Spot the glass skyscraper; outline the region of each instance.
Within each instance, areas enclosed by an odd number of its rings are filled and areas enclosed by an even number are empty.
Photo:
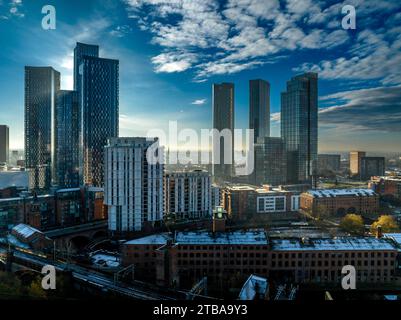
[[[212,103],[213,107],[213,129],[216,129],[221,132],[226,129],[231,130],[231,151],[229,147],[229,141],[225,141],[222,137],[213,137],[213,176],[216,181],[230,180],[233,175],[234,159],[234,83],[223,83],[221,84],[213,84],[213,91],[212,95],[213,101]],[[225,159],[225,150],[229,155],[230,159]],[[219,164],[217,160],[219,157]]]
[[[318,133],[318,75],[315,73],[307,73],[293,77],[287,83],[287,90],[281,94],[281,136],[285,141],[287,153],[287,174],[288,182],[292,183],[305,182],[310,182],[317,163]]]
[[[56,157],[55,142],[55,119],[56,95],[60,87],[60,73],[51,67],[39,67],[25,66],[25,73],[25,146],[26,168],[30,170],[30,186],[34,189],[47,189],[50,185],[50,176],[54,177],[55,155]]]
[[[56,140],[56,183],[59,187],[66,188],[79,187],[79,105],[78,92],[62,90],[57,93],[56,114]]]
[[[249,119],[249,129],[254,129],[254,142],[256,143],[259,137],[260,138],[270,137],[270,83],[264,80],[258,79],[254,80],[249,80],[249,112],[250,110]]]
[[[79,66],[80,66],[84,56],[100,57],[99,56],[99,46],[97,45],[93,45],[81,43],[78,42],[74,50],[74,90],[80,92],[81,88],[81,84],[79,74]]]
[[[0,125],[0,163],[9,163],[9,127],[6,125]]]
[[[78,71],[79,75],[77,81],[81,85],[79,90],[81,120],[80,121],[80,169],[81,181],[83,184],[90,185],[97,187],[102,187],[104,180],[104,147],[106,146],[108,138],[118,137],[119,91],[119,60],[107,59],[84,55],[79,59],[74,59],[80,63]]]
[[[276,186],[281,185],[286,183],[287,155],[284,140],[279,137],[266,137],[264,138],[259,138],[257,142],[254,146],[255,158],[255,164],[252,184],[259,185],[267,184]]]

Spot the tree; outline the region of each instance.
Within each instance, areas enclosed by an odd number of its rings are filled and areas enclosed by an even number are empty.
[[[395,220],[392,216],[388,215],[381,215],[378,219],[378,220],[374,222],[371,226],[371,232],[373,233],[377,231],[378,226],[381,226],[382,230],[382,232],[388,233],[389,232],[395,232],[399,230],[399,227]]]
[[[362,217],[360,215],[352,214],[348,214],[341,220],[340,224],[340,228],[347,232],[351,234],[359,235],[363,235],[364,233],[364,225]]]

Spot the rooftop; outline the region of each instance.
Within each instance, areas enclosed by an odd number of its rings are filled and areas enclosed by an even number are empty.
[[[146,244],[153,245],[153,244],[160,245],[164,245],[168,242],[167,241],[172,239],[170,235],[167,233],[164,233],[160,234],[156,234],[140,238],[127,241],[123,244],[133,245],[138,244],[138,245],[142,244]]]
[[[176,244],[192,244],[196,245],[207,244],[226,244],[249,245],[268,245],[268,239],[264,231],[265,230],[256,230],[254,231],[247,231],[225,232],[214,233],[205,231],[201,232],[178,232],[176,235]]]
[[[27,238],[31,236],[36,233],[42,233],[42,232],[28,225],[24,224],[19,224],[13,228],[13,231],[17,232],[20,235],[25,238]]]
[[[315,190],[310,190],[306,192],[316,198],[332,197],[353,196],[373,196],[377,194],[372,190],[370,189],[319,189]]]
[[[273,250],[278,251],[309,251],[313,250],[326,251],[344,251],[365,250],[369,251],[380,250],[397,250],[392,243],[386,239],[354,237],[346,237],[342,238],[309,239],[303,243],[300,239],[279,239],[271,240]]]

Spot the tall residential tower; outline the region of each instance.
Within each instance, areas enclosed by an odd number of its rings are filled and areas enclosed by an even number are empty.
[[[270,83],[264,80],[256,79],[258,80],[250,80],[249,83],[249,129],[254,129],[254,142],[258,142],[258,138],[265,138],[270,136]]]
[[[218,130],[221,135],[213,137],[213,176],[216,181],[225,181],[230,180],[234,173],[234,91],[234,84],[232,83],[213,84],[212,102],[213,108],[213,129]],[[227,139],[223,138],[223,133],[226,133]]]
[[[60,73],[51,67],[37,67],[27,66],[25,69],[25,146],[26,168],[30,170],[30,187],[34,189],[47,189],[50,185],[50,181],[55,179],[55,158],[56,154],[55,145],[55,121],[56,95],[60,88]]]
[[[97,57],[98,51],[98,46],[85,45],[78,43],[74,51],[74,61],[80,66],[74,66],[74,70],[79,70],[75,80],[75,86],[78,90],[80,110],[80,171],[80,175],[81,183],[98,187],[102,187],[104,182],[104,147],[107,145],[107,138],[118,137],[119,91],[119,60],[107,59]]]
[[[316,168],[317,162],[318,134],[318,75],[315,73],[306,73],[294,77],[287,82],[287,90],[281,94],[281,136],[285,141],[287,153],[287,178],[289,183],[310,182]]]

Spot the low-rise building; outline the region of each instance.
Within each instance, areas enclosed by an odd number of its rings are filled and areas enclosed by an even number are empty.
[[[37,229],[36,229],[31,226],[24,224],[19,224],[11,229],[11,234],[14,236],[20,241],[27,244],[31,247],[36,250],[42,250],[51,247],[53,243],[51,239],[45,236],[45,234]]]
[[[274,213],[277,218],[281,218],[285,213],[298,212],[299,208],[299,192],[288,191],[266,185],[261,188],[249,185],[235,185],[227,187],[223,190],[223,203],[224,207],[227,212],[229,217],[234,220],[245,221],[261,214],[272,214],[271,217],[274,217]]]
[[[305,192],[300,195],[300,209],[315,216],[322,214],[336,216],[343,216],[348,213],[353,213],[362,215],[367,214],[374,214],[378,212],[379,206],[379,195],[370,189],[316,189]]]
[[[370,189],[383,196],[388,196],[401,200],[401,176],[374,176],[376,177],[372,177],[368,185]]]
[[[155,235],[127,242],[123,244],[122,260],[124,265],[134,264],[136,270],[147,274],[148,278],[156,279],[160,283],[171,285],[188,286],[206,276],[214,283],[224,285],[233,279],[240,279],[244,281],[252,274],[263,277],[267,277],[274,281],[290,280],[296,283],[328,283],[341,285],[342,271],[344,265],[354,265],[357,272],[357,283],[373,284],[378,283],[390,283],[396,280],[398,267],[399,255],[397,244],[391,239],[367,237],[324,238],[312,239],[269,239],[263,230],[251,230],[249,231],[221,232],[179,232],[174,235],[168,234]]]

